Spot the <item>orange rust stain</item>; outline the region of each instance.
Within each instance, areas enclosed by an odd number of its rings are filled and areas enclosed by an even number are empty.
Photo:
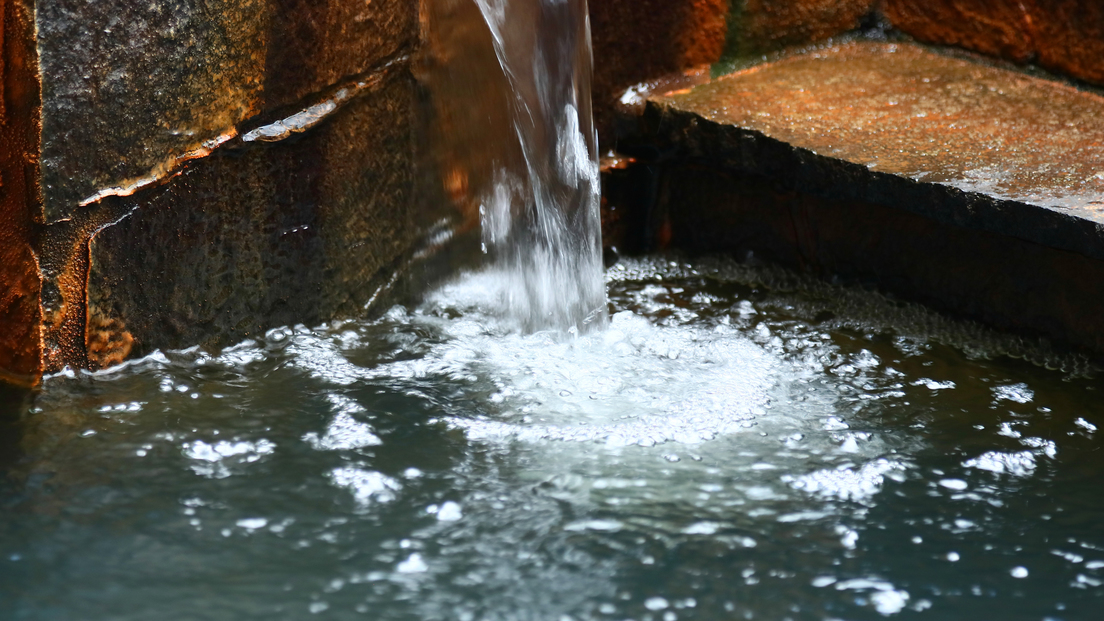
[[[88,348],[88,336],[91,324],[87,299],[87,287],[91,263],[90,256],[92,242],[97,232],[125,215],[132,207],[117,197],[110,196],[95,205],[80,208],[71,219],[51,224],[45,229],[42,251],[42,267],[48,278],[49,288],[43,295],[43,359],[45,372],[55,372],[67,366],[86,368],[94,366]]]
[[[129,355],[133,347],[135,340],[132,334],[127,330],[122,320],[104,317],[99,313],[92,311],[89,318],[86,335],[86,345],[87,353],[90,364],[93,368],[106,368],[123,362]]]
[[[41,222],[41,204],[38,183],[39,91],[32,5],[16,0],[0,0],[0,140],[0,380],[25,385],[37,384],[42,373],[40,279],[35,246]]]
[[[1030,60],[1034,48],[1024,3],[1017,0],[886,0],[885,14],[896,27],[922,40],[943,44],[959,46],[986,54],[1023,62]]]

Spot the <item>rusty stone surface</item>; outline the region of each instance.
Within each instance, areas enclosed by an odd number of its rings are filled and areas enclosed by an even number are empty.
[[[862,43],[816,51],[760,66],[683,92],[653,97],[640,119],[636,135],[623,137],[620,148],[657,172],[648,204],[632,206],[646,211],[643,248],[677,247],[693,251],[747,253],[825,276],[857,280],[910,299],[972,317],[998,327],[1052,339],[1104,355],[1104,325],[1098,320],[1104,305],[1104,157],[1104,98],[1011,72],[932,53],[915,46]]]
[[[43,182],[46,216],[49,223],[70,217],[81,202],[92,202],[104,193],[126,194],[147,180],[171,174],[190,153],[203,152],[236,134],[236,125],[260,113],[298,106],[300,101],[349,77],[367,71],[382,59],[417,45],[417,3],[413,0],[232,0],[137,3],[120,0],[90,3],[79,0],[43,0],[37,10],[43,84]]]
[[[294,104],[307,95],[317,92],[347,77],[367,71],[381,59],[415,46],[418,38],[418,0],[270,0],[268,42],[265,55],[264,104],[266,110]]]
[[[1044,208],[1043,215],[1104,225],[1104,97],[1021,74],[930,52],[913,44],[853,43],[814,53],[798,55],[741,72],[685,92],[655,98],[656,104],[673,112],[756,133],[835,162],[851,164],[878,176],[887,176],[902,187],[921,186],[953,195],[964,192],[973,200],[1008,201]],[[996,214],[983,224],[1000,228],[1003,217]],[[1052,239],[1051,243],[1077,244],[1076,239]],[[956,222],[967,214],[947,213]],[[923,204],[908,208],[927,211]],[[830,177],[815,183],[832,184]]]
[[[0,0],[0,381],[27,384],[36,383],[42,370],[40,289],[41,285],[35,246],[42,218],[38,184],[39,88],[31,3],[18,0]]]
[[[1035,62],[1044,67],[1076,78],[1104,85],[1104,5],[1096,0],[885,0],[884,12],[894,26],[922,41],[957,46],[1021,63]]]
[[[767,0],[734,0],[729,23],[728,40],[725,51],[726,55],[740,56],[755,55],[780,50],[788,46],[809,44],[858,28],[862,19],[873,11],[878,0],[801,0],[786,2]]]
[[[610,125],[616,100],[629,86],[671,78],[680,73],[735,57],[745,57],[777,51],[789,46],[813,43],[859,27],[863,18],[872,13],[878,0],[801,0],[786,2],[761,0],[591,0],[590,7],[594,53],[594,90],[595,112],[603,142],[608,143],[614,130]]]
[[[400,66],[376,89],[358,96],[318,127],[293,139],[260,145],[237,142],[190,166],[172,183],[126,201],[125,217],[95,233],[90,244],[86,343],[90,367],[102,367],[154,349],[200,345],[214,347],[235,343],[280,325],[315,324],[337,317],[359,315],[419,234],[421,220],[415,212],[413,152],[415,86],[409,73]]]
[[[264,82],[267,4],[265,0],[218,0],[214,2],[139,3],[117,0],[90,3],[79,0],[41,0],[36,14],[43,81],[43,189],[47,222],[71,217],[80,202],[106,187],[125,186],[142,177],[166,173],[174,158],[222,135],[261,109]]]

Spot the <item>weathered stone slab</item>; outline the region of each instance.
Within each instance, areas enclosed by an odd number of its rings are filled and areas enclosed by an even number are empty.
[[[190,166],[178,179],[127,207],[125,217],[96,233],[91,243],[88,286],[87,353],[91,367],[106,366],[151,349],[194,345],[221,346],[259,335],[270,327],[300,323],[315,324],[337,317],[359,315],[418,237],[421,221],[414,208],[414,83],[408,72],[399,67],[374,91],[357,96],[321,125],[297,138],[264,144],[237,142]]]
[[[695,66],[716,62],[723,54],[727,32],[728,0],[593,0],[589,3],[595,64],[593,78],[594,100],[601,104],[630,85]]]
[[[637,135],[621,142],[622,149],[660,171],[647,229],[652,244],[666,243],[695,250],[753,252],[795,267],[868,281],[903,296],[973,316],[999,326],[1041,334],[1104,352],[1104,325],[1098,321],[1104,299],[1104,133],[1102,97],[1024,75],[931,52],[911,44],[856,43],[785,58],[682,92],[653,97],[648,103]]]
[[[1097,84],[1104,84],[1104,4],[1096,0],[885,0],[884,11],[894,26],[923,41],[957,46],[1021,63],[1035,62],[1048,69]]]
[[[69,218],[80,204],[94,202],[106,194],[126,194],[172,172],[184,160],[201,154],[234,136],[238,124],[258,114],[299,104],[300,100],[369,69],[387,57],[415,46],[418,37],[417,4],[414,0],[232,0],[137,3],[125,1],[42,0],[36,12],[43,81],[43,184],[47,222]]]

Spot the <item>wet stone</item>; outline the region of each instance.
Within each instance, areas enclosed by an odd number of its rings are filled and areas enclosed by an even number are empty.
[[[620,149],[657,172],[643,203],[643,248],[671,246],[697,251],[748,253],[825,276],[855,279],[905,297],[1013,330],[1104,351],[1104,333],[1096,325],[1104,300],[1097,292],[1104,281],[1104,173],[1104,98],[1065,85],[931,51],[918,45],[856,42],[789,56],[688,89],[651,96],[632,134],[621,137]]]
[[[412,135],[414,85],[408,72],[398,71],[374,91],[363,94],[338,111],[331,120],[299,139],[261,146],[236,146],[221,150],[190,167],[176,180],[135,203],[126,216],[92,237],[88,287],[87,349],[91,367],[104,367],[155,349],[200,345],[218,347],[257,337],[271,327],[300,324],[315,325],[335,317],[360,315],[415,241],[421,216],[415,213]]]
[[[266,4],[263,0],[163,3],[136,3],[116,0],[92,3],[70,0],[44,0],[36,8],[42,89],[42,159],[44,204],[48,223],[71,216],[80,203],[99,191],[150,175],[164,174],[172,159],[217,138],[260,110],[265,68]]]
[[[803,45],[822,40],[859,27],[861,20],[873,10],[873,0],[806,0],[783,2],[756,0],[593,0],[589,3],[593,35],[595,112],[603,142],[610,140],[610,108],[624,89],[635,84],[664,78],[668,74],[719,63],[723,66],[740,58],[776,51],[792,45]]]
[[[923,41],[956,46],[1019,62],[1034,62],[1048,69],[1096,84],[1104,84],[1104,5],[1096,0],[1032,0],[1024,2],[981,0],[888,0],[883,9],[895,27]]]
[[[1104,127],[1104,98],[1031,77],[930,52],[910,44],[850,44],[825,51],[799,55],[721,79],[687,93],[656,99],[678,110],[695,113],[708,120],[752,130],[822,156],[862,165],[873,171],[1035,205],[1065,208],[1095,219],[1104,208]]]
[[[91,3],[78,0],[44,0],[36,8],[43,91],[42,142],[44,204],[48,223],[70,217],[80,204],[94,202],[106,191],[120,193],[145,180],[170,175],[188,155],[217,145],[236,134],[237,125],[260,114],[294,108],[304,100],[348,78],[370,71],[383,59],[414,48],[417,38],[417,4],[409,0],[328,0],[320,3],[297,0],[226,0],[144,4],[115,0]]]
[[[863,200],[894,206],[950,224],[982,229],[1104,259],[1096,228],[1104,222],[1104,127],[1104,98],[1068,86],[936,53],[912,44],[853,43],[794,56],[739,72],[693,89],[652,97],[643,122],[647,139],[674,147],[680,156],[710,158],[756,174],[791,176],[797,188],[834,198]],[[676,135],[678,127],[700,128],[681,138]]]

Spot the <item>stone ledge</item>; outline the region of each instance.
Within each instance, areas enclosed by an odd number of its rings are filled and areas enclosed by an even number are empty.
[[[623,138],[619,148],[658,171],[643,229],[645,247],[671,245],[701,251],[756,252],[783,263],[831,276],[857,278],[906,297],[978,318],[998,326],[1041,335],[1104,352],[1104,327],[1096,320],[1104,306],[1104,207],[1104,98],[1002,69],[934,53],[912,44],[854,43],[785,58],[689,89],[650,97],[633,134]]]

